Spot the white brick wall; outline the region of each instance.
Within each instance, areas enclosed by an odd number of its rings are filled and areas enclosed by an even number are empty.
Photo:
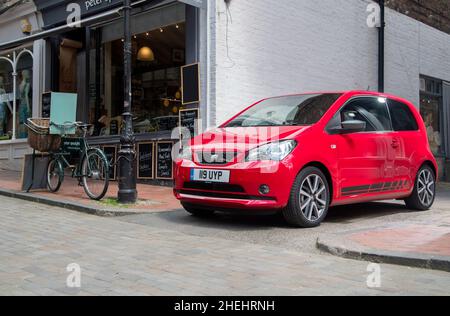
[[[269,96],[309,91],[352,89],[377,90],[378,31],[367,27],[366,21],[367,17],[366,8],[370,1],[362,0],[322,0],[318,1],[304,0],[231,0],[228,22],[224,0],[216,0],[217,7],[216,11],[215,46],[216,51],[215,90],[211,98],[211,105],[216,107],[216,123],[219,124],[246,106],[259,99]],[[386,90],[409,99],[417,104],[419,100],[419,73],[450,81],[450,36],[391,10],[387,10],[386,49]]]

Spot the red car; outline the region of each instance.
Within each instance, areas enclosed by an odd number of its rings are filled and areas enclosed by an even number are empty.
[[[392,199],[404,200],[408,208],[427,211],[434,204],[437,175],[437,164],[430,149],[423,120],[414,106],[406,100],[390,95],[364,91],[350,91],[293,95],[265,99],[246,109],[216,129],[192,139],[188,146],[184,146],[176,163],[174,194],[189,213],[196,215],[205,215],[220,211],[224,212],[246,210],[280,211],[289,224],[299,227],[314,227],[320,225],[331,206]]]

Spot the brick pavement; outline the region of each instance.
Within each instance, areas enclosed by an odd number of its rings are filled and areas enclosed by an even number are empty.
[[[157,186],[138,184],[139,202],[135,205],[125,207],[117,206],[107,200],[113,200],[117,198],[118,184],[114,180],[110,184],[109,190],[103,202],[99,202],[90,200],[85,193],[83,187],[79,186],[77,181],[68,176],[66,176],[60,191],[55,194],[45,191],[36,191],[32,192],[33,196],[51,199],[55,201],[68,202],[81,205],[87,208],[109,211],[113,213],[117,211],[132,213],[163,212],[175,210],[181,208],[180,203],[174,198],[172,188],[168,187]],[[18,172],[0,169],[0,189],[5,189],[14,192],[21,192],[21,174]]]

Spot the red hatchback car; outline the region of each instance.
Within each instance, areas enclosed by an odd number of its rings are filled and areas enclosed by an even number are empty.
[[[265,99],[244,110],[218,128],[192,139],[189,146],[184,146],[176,163],[174,194],[189,213],[201,216],[219,211],[260,210],[281,212],[288,223],[298,227],[314,227],[320,225],[326,216],[330,206],[391,199],[400,199],[405,201],[408,208],[427,211],[434,203],[437,177],[437,165],[430,149],[423,120],[414,106],[408,101],[391,95],[362,91],[345,92],[317,93],[285,96]]]

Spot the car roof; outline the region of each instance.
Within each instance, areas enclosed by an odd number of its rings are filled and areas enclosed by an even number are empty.
[[[372,96],[376,96],[394,99],[403,101],[404,102],[409,104],[413,104],[411,102],[405,99],[398,96],[386,93],[376,92],[378,91],[358,90],[339,90],[335,91],[314,91],[310,92],[298,93],[282,95],[266,98],[263,100],[267,100],[270,99],[291,96],[311,95],[322,94],[340,94],[343,96],[354,96],[361,95]]]

